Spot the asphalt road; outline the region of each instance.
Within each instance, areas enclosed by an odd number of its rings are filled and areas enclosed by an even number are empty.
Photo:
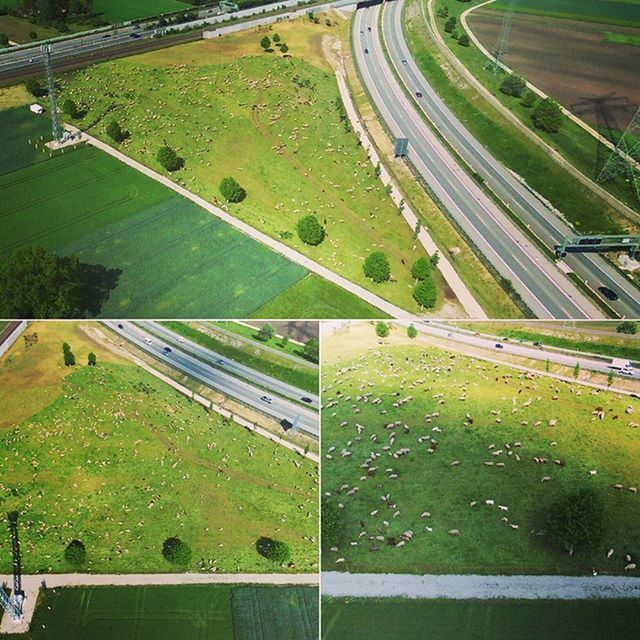
[[[146,321],[136,323],[144,329],[162,338],[172,347],[177,346],[180,350],[196,356],[203,361],[234,376],[238,376],[253,384],[258,385],[270,393],[302,403],[302,398],[308,398],[312,401],[307,405],[317,410],[319,406],[319,400],[318,396],[281,381],[233,360],[224,355],[211,350],[195,342],[185,338],[156,322]]]
[[[502,277],[508,279],[530,309],[539,318],[579,318],[602,317],[602,311],[579,290],[575,284],[550,260],[538,248],[481,189],[468,174],[459,167],[457,161],[416,111],[415,105],[407,97],[387,61],[377,28],[381,5],[357,10],[354,25],[354,44],[356,60],[365,84],[379,111],[394,136],[410,138],[409,159],[437,197],[467,236],[479,249]]]
[[[152,337],[150,345],[144,341],[147,336],[144,330],[129,322],[106,321],[104,324],[142,350],[168,365],[215,390],[279,421],[285,420],[296,425],[301,430],[315,438],[319,438],[319,419],[318,412],[298,405],[286,399],[280,398],[209,365],[204,363],[177,347],[171,347],[169,354],[163,350],[166,344],[162,341]],[[260,399],[265,395],[272,399],[271,404]]]
[[[640,381],[640,367],[636,367],[631,375],[623,375],[618,371],[612,370],[608,361],[592,358],[579,352],[568,353],[564,351],[536,347],[529,343],[524,343],[476,333],[465,329],[440,323],[413,323],[419,332],[431,335],[461,344],[488,349],[501,354],[511,354],[542,361],[548,361],[573,368],[579,361],[581,369],[594,371],[607,374],[612,371],[623,378]],[[497,348],[495,344],[501,344],[502,348]]]
[[[402,81],[413,97],[419,91],[424,97],[414,99],[415,104],[429,119],[440,133],[473,170],[481,176],[487,185],[531,231],[551,250],[568,235],[572,235],[576,232],[547,205],[526,188],[514,175],[485,149],[462,124],[429,84],[412,57],[403,32],[401,19],[404,0],[397,0],[384,5],[382,20],[383,36],[390,60]],[[600,254],[568,254],[564,261],[601,299],[621,316],[640,317],[640,290]],[[598,286],[605,286],[617,292],[619,301],[608,301],[598,290]]]

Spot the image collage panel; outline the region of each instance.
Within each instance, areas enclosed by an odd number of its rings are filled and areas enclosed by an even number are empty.
[[[0,640],[632,640],[640,637],[640,66],[640,0],[0,0]]]

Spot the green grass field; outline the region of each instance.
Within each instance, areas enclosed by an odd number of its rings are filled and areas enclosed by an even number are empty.
[[[525,179],[528,184],[553,204],[582,233],[619,233],[626,221],[616,210],[583,186],[513,125],[464,81],[459,81],[457,74],[443,55],[430,40],[420,7],[420,0],[411,0],[405,11],[408,42],[418,64],[445,102],[481,143],[487,147],[496,158]],[[600,157],[607,157],[608,151],[577,125],[566,119],[559,133],[549,134],[534,128],[535,133],[556,150],[584,174],[593,179],[598,171]],[[505,95],[498,90],[502,79],[485,69],[486,57],[473,46],[461,47],[443,30],[445,19],[437,17],[437,23],[445,41],[453,52],[484,86],[527,125],[532,128],[531,111],[522,106],[518,100]],[[604,185],[610,192],[633,209],[639,207],[634,195],[624,179],[619,178]],[[447,3],[450,16],[457,16],[472,5],[457,2],[449,3],[437,0],[435,8]],[[502,131],[500,136],[494,135],[497,127]]]
[[[619,32],[605,31],[604,34],[605,38],[607,41],[619,44],[624,44],[636,46],[640,46],[640,35],[617,33]]]
[[[492,364],[433,347],[403,345],[377,346],[372,327],[366,326],[371,334],[364,345],[350,331],[323,342],[323,358],[346,352],[323,368],[323,450],[333,458],[323,458],[323,494],[331,491],[333,501],[343,503],[339,552],[324,551],[323,566],[356,572],[435,573],[534,573],[589,574],[594,566],[606,573],[624,573],[624,554],[640,555],[640,512],[637,495],[626,489],[636,485],[640,472],[640,431],[630,428],[638,418],[625,412],[631,401],[612,392],[599,391]],[[572,557],[537,533],[544,530],[547,510],[559,495],[585,486],[595,487],[605,502],[607,526],[602,544],[592,551],[578,551]],[[369,477],[361,467],[373,450],[383,456],[372,465],[379,469]],[[389,543],[407,531],[414,531],[415,537],[400,549]],[[390,510],[379,497],[386,494],[396,507]],[[390,456],[403,447],[411,451],[395,459]],[[605,417],[599,421],[593,414],[601,406]],[[366,391],[372,394],[367,403],[357,399]],[[616,552],[610,560],[604,557],[612,546]],[[534,457],[548,459],[547,464],[535,464]],[[452,529],[461,530],[459,538],[447,534]],[[409,396],[413,399],[394,407],[394,403]],[[438,442],[430,454],[430,437]],[[383,541],[369,539],[383,532]],[[342,565],[334,562],[340,556],[347,560]],[[346,495],[354,487],[360,487],[355,495]],[[485,505],[485,500],[495,500],[495,506]],[[508,506],[508,513],[498,509],[498,505]],[[624,490],[612,487],[619,482]]]
[[[88,111],[80,125],[102,139],[106,122],[115,117],[132,135],[121,147],[126,154],[162,172],[155,157],[162,140],[176,148],[185,161],[185,168],[171,177],[211,202],[220,204],[235,216],[408,311],[420,312],[412,296],[411,264],[423,253],[415,244],[412,228],[405,224],[368,161],[354,133],[345,131],[336,102],[338,91],[333,72],[326,58],[323,37],[347,37],[347,22],[332,15],[335,26],[317,25],[302,19],[277,25],[279,34],[289,47],[288,56],[260,52],[260,35],[253,30],[92,66],[61,79],[62,98],[71,97]],[[377,285],[363,275],[363,259],[374,249],[384,250],[389,256],[393,280]],[[317,247],[306,246],[296,235],[295,225],[304,214],[315,214],[326,229],[326,239]],[[218,187],[222,178],[234,175],[248,193],[246,200],[236,205],[223,203]],[[287,296],[276,303],[285,311],[290,303]],[[266,305],[260,311],[263,315],[274,306]],[[311,300],[311,314],[319,304]]]
[[[348,635],[351,640],[448,640],[452,638],[459,640],[602,640],[609,638],[619,640],[633,640],[640,631],[640,602],[631,600],[547,601],[518,601],[512,600],[468,601],[373,599],[344,599],[322,598],[322,640],[340,640]]]
[[[3,414],[0,430],[0,448],[15,452],[0,459],[0,510],[19,510],[24,573],[74,571],[64,558],[65,545],[74,538],[81,539],[87,548],[87,562],[81,570],[97,573],[130,573],[169,572],[183,570],[162,558],[161,550],[164,539],[177,535],[193,549],[188,571],[269,572],[284,570],[257,554],[256,542],[262,535],[285,541],[291,547],[296,572],[317,570],[317,467],[292,452],[211,414],[137,367],[115,356],[92,336],[100,327],[67,323],[37,323],[28,330],[39,334],[38,344],[27,349],[21,340],[0,361],[0,383]],[[11,571],[8,537],[0,536],[0,574]],[[79,365],[69,369],[62,366],[62,341],[68,341]],[[85,366],[90,349],[98,356],[98,367]]]
[[[298,365],[290,360],[279,358],[277,356],[256,350],[248,350],[235,346],[224,336],[219,334],[219,338],[206,334],[194,327],[182,322],[170,321],[164,323],[168,328],[201,345],[249,367],[295,386],[301,389],[317,394],[319,385],[318,374],[318,369],[312,369],[302,364]]]
[[[594,22],[599,22],[629,26],[640,26],[640,0],[575,0],[571,2],[564,0],[519,0],[515,11],[530,14]],[[497,0],[490,8],[505,10],[508,6],[505,0]]]
[[[112,24],[140,18],[153,17],[165,13],[184,10],[191,10],[194,8],[192,4],[178,0],[136,0],[134,3],[129,0],[95,0],[93,4],[95,13],[99,14],[100,17]]]
[[[181,585],[177,586],[105,587],[51,589],[41,592],[30,632],[25,635],[8,635],[7,640],[160,640],[175,640],[179,638],[187,640],[273,640],[287,637],[299,640],[318,640],[318,595],[316,587],[231,586],[225,585]]]

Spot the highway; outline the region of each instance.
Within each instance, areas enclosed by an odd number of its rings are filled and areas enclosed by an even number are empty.
[[[409,160],[465,234],[478,248],[501,276],[509,281],[536,317],[543,318],[587,318],[602,317],[602,311],[579,290],[575,284],[550,260],[538,248],[495,202],[491,200],[466,172],[458,166],[458,162],[416,111],[415,105],[407,97],[390,67],[385,55],[378,30],[381,5],[357,10],[354,22],[354,46],[357,65],[372,99],[393,135],[410,139]]]
[[[461,344],[490,350],[501,355],[508,354],[529,358],[541,361],[547,361],[572,368],[579,362],[581,369],[608,374],[612,371],[622,378],[640,381],[640,366],[635,367],[632,374],[626,375],[611,369],[610,362],[603,359],[596,359],[577,351],[570,353],[566,350],[558,350],[534,346],[530,343],[524,343],[479,333],[440,323],[426,323],[422,322],[413,324],[420,333],[431,335]],[[502,348],[497,348],[495,344],[501,344]]]
[[[137,347],[173,368],[223,394],[275,419],[279,422],[286,420],[297,425],[300,430],[317,439],[319,435],[319,412],[298,405],[286,399],[281,398],[243,381],[201,361],[177,347],[171,347],[171,352],[165,352],[166,344],[160,340],[151,338],[151,344],[145,343],[146,332],[130,322],[105,321],[105,325]],[[264,396],[272,398],[271,404],[260,399]]]
[[[135,323],[149,332],[165,340],[168,345],[174,346],[199,358],[217,369],[221,369],[236,377],[240,377],[253,384],[258,385],[269,392],[301,403],[303,398],[309,398],[312,402],[306,403],[309,407],[317,409],[320,405],[318,396],[300,389],[235,361],[222,354],[217,353],[190,340],[156,322],[148,321]]]
[[[430,85],[412,57],[404,35],[401,21],[404,0],[385,3],[382,18],[383,37],[390,61],[407,89],[414,98],[415,105],[422,111],[461,158],[476,172],[481,176],[487,185],[500,199],[550,250],[568,235],[572,235],[576,232],[545,203],[533,193],[479,143],[450,110]],[[623,317],[640,317],[640,290],[600,254],[568,254],[564,261],[603,301]],[[605,286],[615,291],[620,298],[616,301],[607,300],[598,290],[598,286]],[[422,93],[422,98],[416,98],[416,92]]]

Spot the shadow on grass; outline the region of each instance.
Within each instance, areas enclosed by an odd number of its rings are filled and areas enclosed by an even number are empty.
[[[98,264],[92,264],[80,263],[82,277],[85,284],[83,298],[82,302],[83,306],[83,315],[96,316],[100,314],[102,307],[109,297],[111,293],[117,286],[123,269],[115,268],[108,268]]]

